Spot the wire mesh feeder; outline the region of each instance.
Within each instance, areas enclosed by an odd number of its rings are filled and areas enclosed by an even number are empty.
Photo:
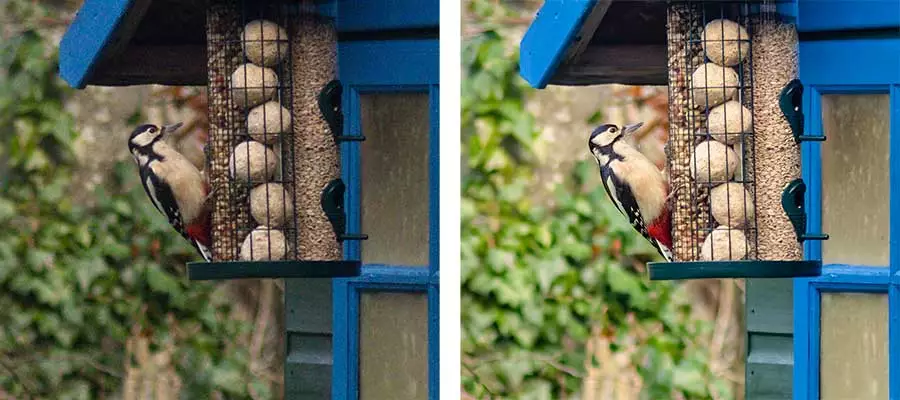
[[[795,27],[780,21],[771,4],[745,1],[685,1],[668,3],[669,121],[671,129],[667,149],[670,188],[675,191],[672,208],[673,262],[650,263],[650,279],[680,279],[730,277],[779,277],[814,276],[820,274],[820,262],[802,261],[802,240],[815,238],[805,233],[802,182],[793,182],[800,177],[800,149],[780,108],[779,93],[797,76]],[[796,229],[794,224],[802,219],[804,223]],[[783,240],[796,234],[797,240]]]
[[[359,274],[359,261],[344,261],[341,242],[365,237],[344,234],[343,185],[339,178],[339,154],[335,137],[340,134],[340,85],[335,79],[336,34],[331,22],[315,14],[315,8],[296,1],[215,0],[209,5],[207,18],[208,80],[210,139],[207,149],[209,178],[212,189],[213,215],[213,263],[189,263],[189,278],[206,279],[355,276]]]

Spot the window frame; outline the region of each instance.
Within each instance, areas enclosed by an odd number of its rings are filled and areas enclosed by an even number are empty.
[[[888,329],[889,389],[890,399],[900,398],[900,177],[900,76],[900,60],[896,56],[900,50],[900,39],[845,39],[841,40],[809,41],[800,43],[800,78],[805,87],[804,107],[806,134],[823,135],[821,107],[823,94],[888,94],[890,111],[889,136],[890,237],[889,241],[890,253],[888,266],[853,266],[841,264],[823,265],[821,277],[794,279],[794,356],[793,399],[816,399],[820,397],[821,301],[822,292],[884,293],[888,294],[889,314]],[[820,142],[803,142],[801,146],[802,179],[807,183],[808,232],[820,232],[822,225],[822,171]],[[806,241],[804,245],[804,258],[822,260],[822,241]],[[871,56],[874,63],[884,60],[885,64],[859,68],[854,63]],[[854,54],[853,59],[846,59],[850,54]]]
[[[397,40],[340,42],[338,46],[339,76],[343,85],[342,107],[344,112],[344,135],[357,136],[366,134],[361,129],[360,95],[370,93],[387,93],[408,92],[427,93],[429,101],[429,263],[427,267],[374,264],[363,264],[360,277],[335,279],[333,283],[333,399],[357,399],[359,395],[359,336],[360,296],[365,291],[416,292],[427,295],[428,311],[428,399],[437,399],[439,386],[439,198],[439,106],[438,41],[434,39],[402,39]],[[348,184],[345,198],[348,232],[358,233],[361,227],[360,178],[360,160],[361,146],[359,142],[345,142],[341,144],[342,179]],[[344,258],[359,261],[362,247],[359,241],[347,241],[344,246]]]

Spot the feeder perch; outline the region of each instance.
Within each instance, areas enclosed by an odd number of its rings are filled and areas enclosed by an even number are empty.
[[[804,206],[805,198],[806,186],[802,179],[796,179],[789,184],[785,189],[782,198],[782,206],[791,221],[798,240],[801,243],[806,240],[826,240],[830,237],[826,234],[812,234],[806,233],[806,224],[807,218]]]
[[[210,132],[208,155],[210,183],[215,190],[213,197],[213,261],[188,263],[188,277],[193,280],[253,278],[328,278],[357,276],[360,271],[360,262],[343,260],[342,241],[359,237],[334,230],[345,221],[342,190],[338,200],[334,181],[339,183],[339,147],[334,139],[342,138],[341,85],[335,78],[336,36],[332,19],[319,15],[316,8],[299,6],[291,1],[256,2],[244,0],[215,0],[207,8],[207,61]]]
[[[318,97],[318,104],[320,111],[325,119],[334,137],[334,140],[338,142],[349,141],[364,141],[366,137],[359,135],[343,135],[343,116],[341,106],[342,90],[342,86],[339,80],[333,80],[326,85],[320,93]]]
[[[804,123],[804,115],[802,109],[802,104],[803,86],[799,79],[794,79],[785,86],[779,97],[779,105],[785,117],[790,124],[791,130],[796,142],[809,141],[825,141],[825,136],[803,135]]]
[[[346,240],[364,240],[368,239],[368,235],[360,234],[346,234],[346,214],[344,210],[344,195],[346,187],[342,180],[337,179],[330,182],[323,191],[321,198],[321,205],[332,226],[335,236],[340,243]]]

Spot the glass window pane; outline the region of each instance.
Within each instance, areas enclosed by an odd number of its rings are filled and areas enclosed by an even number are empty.
[[[359,350],[360,400],[396,399],[400,400],[427,399],[428,385],[428,322],[427,295],[423,293],[383,292],[362,292],[360,299]]]
[[[883,293],[832,293],[824,292],[821,298],[820,393],[821,400],[868,399],[888,399],[888,296]]]
[[[381,93],[360,95],[362,131],[366,138],[361,147],[361,176],[362,180],[361,199],[362,231],[369,235],[369,239],[361,243],[362,262],[369,264],[388,264],[414,266],[427,266],[429,250],[429,183],[428,179],[429,133],[429,101],[427,93]]]
[[[822,102],[822,118],[824,133],[827,139],[822,145],[822,230],[831,236],[822,245],[823,262],[827,264],[839,264],[887,266],[889,262],[889,95],[884,94],[847,95],[823,95]]]

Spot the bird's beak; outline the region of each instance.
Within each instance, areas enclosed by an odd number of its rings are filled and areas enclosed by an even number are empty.
[[[643,125],[643,121],[638,123],[624,126],[622,129],[623,131],[623,135],[629,135],[637,131]]]
[[[163,135],[169,132],[173,132],[178,130],[183,124],[182,122],[178,122],[178,123],[163,126],[162,131]]]

